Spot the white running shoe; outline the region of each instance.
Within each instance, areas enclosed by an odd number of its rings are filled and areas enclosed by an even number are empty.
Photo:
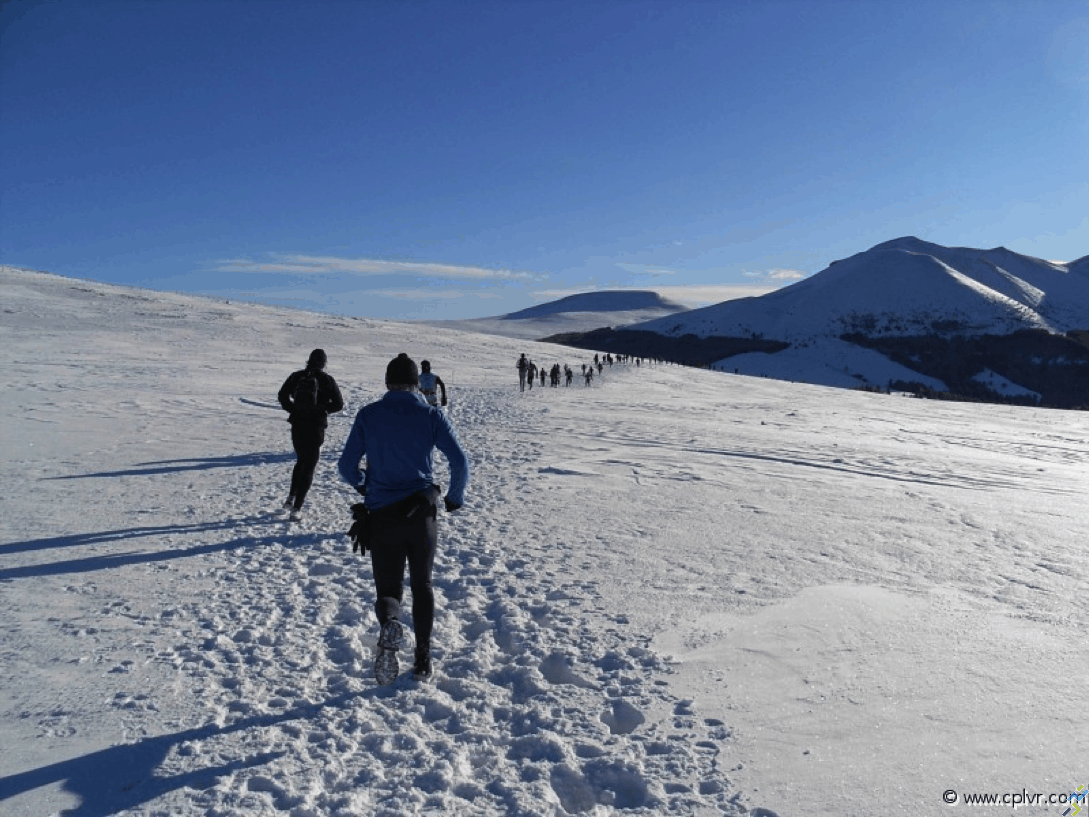
[[[289,520],[293,522],[301,521],[302,517],[302,510],[298,509],[292,508],[289,515]]]
[[[378,642],[374,667],[375,677],[378,684],[383,685],[392,684],[397,678],[399,674],[399,664],[396,652],[404,644],[404,628],[398,620],[391,620],[383,624]]]

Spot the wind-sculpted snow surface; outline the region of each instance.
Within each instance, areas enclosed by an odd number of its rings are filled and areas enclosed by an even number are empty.
[[[194,808],[209,814],[265,813],[401,815],[415,813],[532,815],[588,812],[602,805],[635,813],[690,813],[699,806],[713,806],[721,813],[742,813],[718,757],[731,736],[727,727],[668,691],[669,664],[598,600],[593,565],[582,563],[576,542],[553,541],[535,524],[518,520],[518,503],[505,502],[530,480],[534,453],[510,453],[475,462],[476,513],[443,519],[442,552],[437,565],[436,680],[418,685],[407,672],[390,688],[375,687],[371,673],[376,637],[369,570],[347,552],[336,507],[328,505],[299,530],[272,518],[239,518],[225,535],[235,542],[206,574],[211,592],[173,603],[146,635],[157,646],[151,658],[190,678],[214,725],[178,737],[143,790],[153,792],[161,779],[187,775],[194,758],[249,758],[205,789],[176,800],[172,814]],[[458,425],[469,450],[484,450],[489,428],[521,425],[509,395],[471,394],[458,403]],[[238,481],[220,487],[224,509],[275,505],[275,493],[251,494],[253,474],[242,472]],[[273,485],[282,466],[267,465],[256,477]],[[557,571],[556,560],[569,558],[576,571]],[[167,647],[171,630],[182,636]],[[179,536],[162,544],[180,546]]]
[[[32,465],[30,478],[67,503],[51,511],[5,477],[8,502],[0,579],[9,628],[4,647],[6,722],[14,715],[40,743],[0,775],[0,797],[22,813],[222,815],[398,815],[413,814],[548,815],[597,812],[743,814],[721,760],[731,730],[668,688],[673,668],[598,592],[603,577],[575,538],[556,538],[533,502],[542,445],[528,436],[516,447],[494,446],[497,429],[532,429],[513,389],[460,387],[455,398],[456,425],[473,462],[472,498],[463,513],[443,516],[436,580],[435,679],[418,685],[407,672],[391,687],[377,687],[371,674],[377,639],[369,564],[351,554],[345,536],[352,493],[334,479],[333,467],[350,415],[333,417],[322,466],[302,524],[291,525],[277,512],[292,461],[283,414],[269,398],[280,378],[268,378],[262,390],[212,398],[194,383],[228,382],[217,356],[196,350],[236,331],[226,305],[218,318],[172,306],[173,296],[139,296],[155,320],[183,324],[169,342],[193,344],[165,366],[186,369],[185,378],[159,393],[152,382],[163,352],[139,344],[139,310],[116,337],[85,320],[101,308],[117,317],[130,307],[89,283],[46,280],[78,296],[68,309],[97,340],[82,352],[27,339],[15,365],[35,370],[24,382],[37,422],[81,431],[74,448],[40,461],[33,446],[4,454]],[[212,451],[226,442],[208,437],[228,428],[272,451],[214,456],[188,455],[192,443]],[[380,393],[353,385],[343,357],[327,342],[352,411]],[[55,688],[35,663],[48,654],[76,677]],[[7,313],[14,324],[64,307],[43,299]],[[117,454],[131,445],[147,452],[132,462]],[[285,376],[295,361],[277,361]],[[240,362],[254,351],[234,349]]]
[[[1084,413],[940,404],[661,366],[608,366],[592,384],[519,392],[514,362],[523,343],[456,331],[421,337],[417,326],[269,309],[3,270],[0,406],[6,419],[0,484],[0,814],[342,817],[370,815],[799,815],[946,814],[942,791],[1072,791],[1083,783],[1086,736],[1076,729],[1089,688],[1080,667],[1085,625],[1089,426]],[[345,541],[355,494],[336,479],[334,465],[356,409],[379,396],[385,364],[402,350],[431,360],[451,391],[450,413],[474,470],[463,510],[440,515],[434,681],[377,687],[371,674],[377,635],[370,570]],[[289,524],[280,510],[294,458],[275,390],[315,347],[324,348],[350,410],[334,417],[302,523]],[[571,348],[529,343],[537,362],[589,362]]]

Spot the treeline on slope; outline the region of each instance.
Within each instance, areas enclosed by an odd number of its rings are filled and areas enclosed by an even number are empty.
[[[1053,408],[1089,410],[1089,331],[1073,331],[1062,337],[1042,330],[1022,330],[1008,335],[946,336],[936,334],[900,337],[871,337],[861,333],[842,334],[841,339],[874,350],[912,370],[943,381],[950,388],[941,392],[916,382],[893,381],[889,388],[932,399],[1042,406]],[[669,337],[645,330],[602,328],[587,332],[554,334],[543,341],[589,350],[663,360],[684,365],[703,367],[732,356],[750,352],[776,353],[791,346],[787,342],[758,338],[681,336]],[[1016,384],[1041,395],[1039,403],[1031,396],[1003,395],[991,390],[986,384],[972,379],[986,368]]]
[[[724,358],[743,353],[754,352],[774,353],[790,347],[786,342],[751,338],[715,337],[700,338],[691,333],[677,338],[664,336],[652,331],[602,328],[584,332],[561,333],[542,339],[543,342],[550,342],[582,349],[643,358],[663,360],[689,366],[704,367]]]
[[[941,392],[918,383],[897,381],[890,384],[891,388],[933,399],[1035,405],[1056,408],[1089,410],[1089,348],[1074,331],[1065,336],[1052,334],[1042,330],[1022,330],[1008,335],[880,337],[875,338],[859,333],[842,335],[843,340],[877,351],[894,361],[917,372],[942,380],[948,387],[948,391]],[[982,383],[971,378],[987,368],[1016,384],[1041,395],[1039,404],[1032,397],[997,394]]]

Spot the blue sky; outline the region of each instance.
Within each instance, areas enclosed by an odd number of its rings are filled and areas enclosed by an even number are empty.
[[[948,246],[998,247],[1057,261],[1089,255],[1089,2],[877,2],[665,2],[277,2],[273,0],[105,2],[13,0],[0,13],[0,262],[92,279],[375,317],[452,319],[503,314],[582,290],[652,288],[693,305],[776,288],[886,240],[909,234]]]

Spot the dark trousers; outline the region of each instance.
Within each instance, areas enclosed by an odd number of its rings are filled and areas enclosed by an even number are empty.
[[[377,519],[372,515],[370,525],[370,551],[377,598],[375,609],[379,624],[399,618],[403,593],[406,562],[409,570],[414,630],[417,645],[429,645],[434,617],[434,595],[432,585],[432,574],[437,543],[437,521],[432,515],[413,521]]]
[[[294,498],[294,508],[300,509],[312,484],[325,434],[325,428],[320,425],[292,424],[291,438],[297,460],[293,470],[289,494]]]

